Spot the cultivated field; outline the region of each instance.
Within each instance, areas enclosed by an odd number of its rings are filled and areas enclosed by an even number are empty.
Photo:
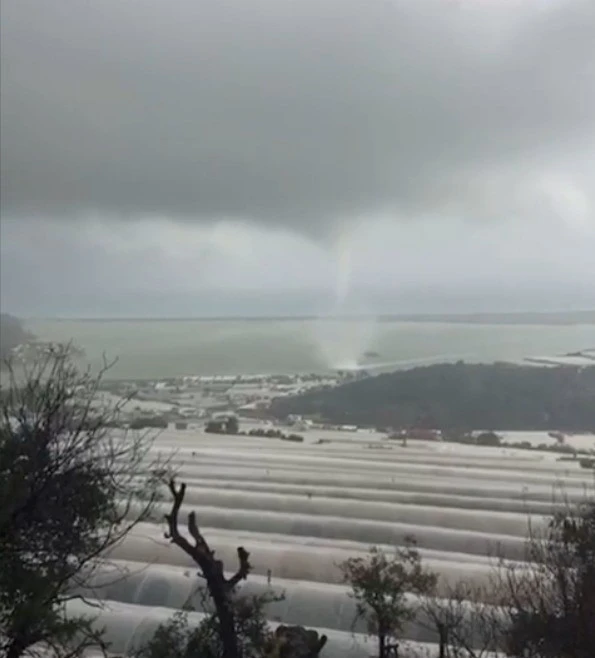
[[[194,430],[180,431],[166,430],[156,439],[154,450],[165,455],[175,452],[174,461],[180,480],[188,484],[185,507],[196,511],[201,530],[230,571],[236,567],[236,546],[243,545],[250,553],[254,572],[242,586],[243,593],[258,593],[270,588],[286,594],[285,601],[271,605],[267,613],[271,621],[317,627],[330,637],[322,656],[329,658],[363,658],[373,653],[373,642],[364,639],[364,625],[353,626],[355,608],[341,580],[337,562],[366,552],[372,544],[389,548],[402,543],[407,534],[416,536],[425,563],[450,583],[463,578],[485,583],[497,551],[512,560],[521,560],[529,514],[536,525],[551,511],[555,494],[578,500],[594,476],[575,461],[558,461],[559,456],[552,453],[410,441],[407,447],[372,433],[306,432],[304,444],[242,436],[218,436]],[[107,626],[113,652],[125,653],[147,640],[157,625],[189,601],[200,611],[202,582],[188,557],[164,538],[163,514],[170,506],[165,498],[151,523],[142,524],[115,550],[116,567],[129,574],[125,579],[109,574],[98,575],[96,596],[109,601],[98,623]],[[406,627],[405,636],[412,641],[431,644],[436,638],[420,618]]]

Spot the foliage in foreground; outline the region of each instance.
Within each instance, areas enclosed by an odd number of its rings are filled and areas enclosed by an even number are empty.
[[[171,511],[165,517],[168,527],[167,537],[197,563],[206,584],[206,590],[214,612],[196,631],[188,632],[186,618],[178,617],[172,621],[172,625],[159,628],[159,637],[169,646],[179,646],[179,651],[172,656],[184,655],[190,645],[195,649],[200,646],[205,658],[255,658],[269,654],[272,640],[264,618],[264,607],[271,599],[265,596],[248,599],[236,597],[236,588],[242,580],[246,580],[252,568],[249,559],[249,553],[241,546],[237,548],[238,564],[236,572],[230,577],[225,576],[223,561],[218,560],[198,526],[195,512],[188,513],[187,530],[192,542],[180,532],[178,521],[186,490],[186,483],[177,485],[173,477],[168,484],[173,500]],[[297,653],[296,634],[289,639],[290,633],[277,637],[278,642],[271,645],[279,647],[276,658],[315,658],[326,643],[326,637],[310,631],[306,644],[311,649],[306,653]],[[170,658],[170,654],[164,654],[159,658]]]
[[[159,627],[150,642],[135,654],[135,658],[194,658],[198,655],[202,658],[221,658],[224,649],[220,640],[220,627],[216,612],[212,611],[198,626],[193,627],[189,622],[187,611],[177,611],[169,621]],[[233,596],[231,603],[233,607],[235,630],[239,655],[243,658],[263,658],[270,651],[273,641],[273,636],[268,627],[265,615],[265,607],[268,603],[279,599],[271,595],[266,594],[252,597]]]
[[[577,505],[568,505],[552,516],[545,531],[530,530],[526,547],[526,558],[532,565],[530,569],[507,565],[500,568],[494,587],[500,594],[500,602],[505,613],[503,622],[505,640],[503,648],[510,654],[531,658],[589,658],[593,656],[595,645],[595,501],[592,497]]]
[[[268,628],[263,607],[269,599],[266,594],[262,597],[240,598],[236,600],[237,610],[237,633],[240,655],[244,658],[317,658],[326,643],[325,636],[320,637],[317,632],[298,626],[280,626],[273,632]],[[134,658],[221,658],[224,654],[224,649],[221,644],[215,615],[206,619],[195,628],[190,625],[187,613],[183,611],[177,611],[169,621],[159,627],[151,640],[135,654]]]
[[[366,620],[369,633],[378,639],[378,658],[388,658],[392,650],[392,642],[399,639],[405,623],[413,619],[416,612],[408,598],[409,594],[426,595],[432,592],[436,584],[436,575],[425,569],[413,538],[407,538],[405,547],[396,549],[393,556],[374,546],[367,557],[350,558],[340,565],[344,579],[352,588],[352,594],[356,602],[356,619],[361,618]]]
[[[410,654],[399,653],[398,644],[405,622],[417,619],[434,633],[440,658],[483,658],[498,650],[504,655],[526,658],[592,658],[595,645],[595,501],[592,496],[577,505],[569,503],[555,511],[543,531],[537,531],[529,524],[525,560],[520,564],[501,560],[496,566],[489,586],[478,586],[462,581],[451,587],[443,586],[442,599],[437,596],[437,575],[424,569],[420,556],[412,544],[391,554],[374,547],[365,558],[351,558],[341,565],[345,579],[351,586],[357,605],[357,617],[366,620],[369,634],[378,638],[378,658]]]
[[[9,658],[31,654],[35,645],[41,643],[53,648],[57,655],[76,655],[87,645],[102,646],[101,634],[92,630],[91,619],[65,617],[65,604],[72,599],[92,595],[89,585],[98,568],[109,559],[109,551],[139,522],[147,518],[157,495],[157,481],[146,461],[149,444],[142,436],[117,435],[109,430],[121,406],[101,407],[97,402],[97,392],[104,370],[95,376],[88,372],[80,373],[72,363],[68,347],[58,347],[37,360],[32,366],[17,371],[8,364],[9,383],[1,395],[0,425],[0,654]]]

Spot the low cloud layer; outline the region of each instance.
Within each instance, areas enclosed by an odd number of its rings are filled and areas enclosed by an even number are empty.
[[[588,227],[593,223],[595,120],[595,3],[591,0],[365,0],[231,0],[225,3],[208,0],[104,0],[97,2],[30,0],[4,0],[2,11],[2,213],[7,218],[51,217],[77,220],[90,215],[122,220],[164,217],[174,221],[212,222],[220,218],[245,220],[317,236],[335,235],[347,221],[363,222],[374,214],[408,219],[421,217],[502,220],[556,214],[565,222]]]
[[[589,0],[138,0],[2,0],[1,33],[1,196],[2,222],[0,295],[3,309],[28,315],[202,315],[331,311],[336,304],[351,303],[354,310],[394,312],[592,307],[595,299],[595,25],[595,2]]]
[[[390,218],[360,227],[329,250],[319,243],[263,227],[224,222],[210,226],[181,224],[166,220],[138,223],[107,222],[91,220],[74,225],[59,220],[6,221],[0,244],[0,298],[3,309],[24,316],[158,316],[281,315],[345,312],[374,313],[451,312],[534,310],[562,310],[592,308],[595,297],[595,235],[560,225],[554,218],[531,222],[481,223],[471,232],[463,221],[394,223]]]

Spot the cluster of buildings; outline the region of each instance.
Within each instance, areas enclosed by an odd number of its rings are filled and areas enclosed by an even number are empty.
[[[159,381],[135,382],[110,382],[106,384],[111,394],[118,395],[127,395],[134,391],[134,397],[128,408],[127,414],[133,417],[146,416],[163,416],[170,422],[203,422],[218,415],[233,414],[247,418],[262,419],[268,416],[268,409],[273,399],[285,396],[295,395],[317,388],[338,386],[343,380],[340,374],[322,375],[268,375],[264,374],[250,375],[238,375],[189,376]]]

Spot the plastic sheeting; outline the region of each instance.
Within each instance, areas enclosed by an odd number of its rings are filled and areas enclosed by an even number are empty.
[[[341,542],[322,544],[316,543],[314,539],[305,537],[286,537],[263,535],[257,536],[252,532],[238,537],[232,533],[223,534],[216,530],[206,530],[210,544],[216,551],[218,557],[231,569],[237,560],[236,548],[240,543],[252,554],[250,559],[254,573],[264,575],[270,571],[273,578],[279,578],[331,583],[341,583],[343,578],[337,564],[351,557],[364,556],[369,548],[366,544]],[[155,532],[143,535],[133,534],[114,550],[113,556],[119,559],[136,561],[140,563],[184,566],[193,569],[197,568],[188,556],[163,538],[155,526]],[[490,569],[490,561],[485,557],[435,551],[422,551],[425,566],[440,574],[444,584],[452,584],[464,578],[477,584],[487,583]],[[393,547],[385,546],[385,550],[390,551]]]
[[[130,655],[150,640],[158,626],[171,618],[173,613],[171,609],[159,607],[146,607],[109,601],[100,611],[79,601],[70,601],[67,606],[68,615],[86,615],[94,618],[94,626],[99,629],[105,627],[107,630],[105,638],[109,644],[110,653],[121,655]],[[377,652],[375,640],[359,634],[342,632],[318,626],[310,627],[327,636],[328,640],[320,658],[367,658]],[[437,655],[436,646],[429,644],[409,643],[405,642],[402,654],[404,658],[411,654],[407,651],[409,645],[413,650],[425,649],[429,658]],[[187,615],[190,625],[198,625],[203,618],[203,614],[194,612]],[[270,625],[273,630],[278,624],[271,621]]]
[[[265,578],[252,577],[238,586],[238,595],[252,596],[270,593],[283,596],[283,600],[272,602],[266,608],[266,618],[288,624],[312,627],[321,627],[347,632],[366,633],[366,623],[362,620],[356,621],[356,605],[347,586],[276,579],[269,584]],[[130,570],[126,579],[114,577],[114,570],[107,570],[96,575],[94,595],[102,599],[143,606],[179,609],[190,604],[195,611],[210,611],[204,581],[197,578],[195,571],[160,565],[152,565],[144,570],[140,564],[119,565]],[[437,638],[427,617],[420,612],[416,620],[405,625],[402,636],[407,639],[422,642],[435,642]],[[116,577],[122,573],[117,570]]]

